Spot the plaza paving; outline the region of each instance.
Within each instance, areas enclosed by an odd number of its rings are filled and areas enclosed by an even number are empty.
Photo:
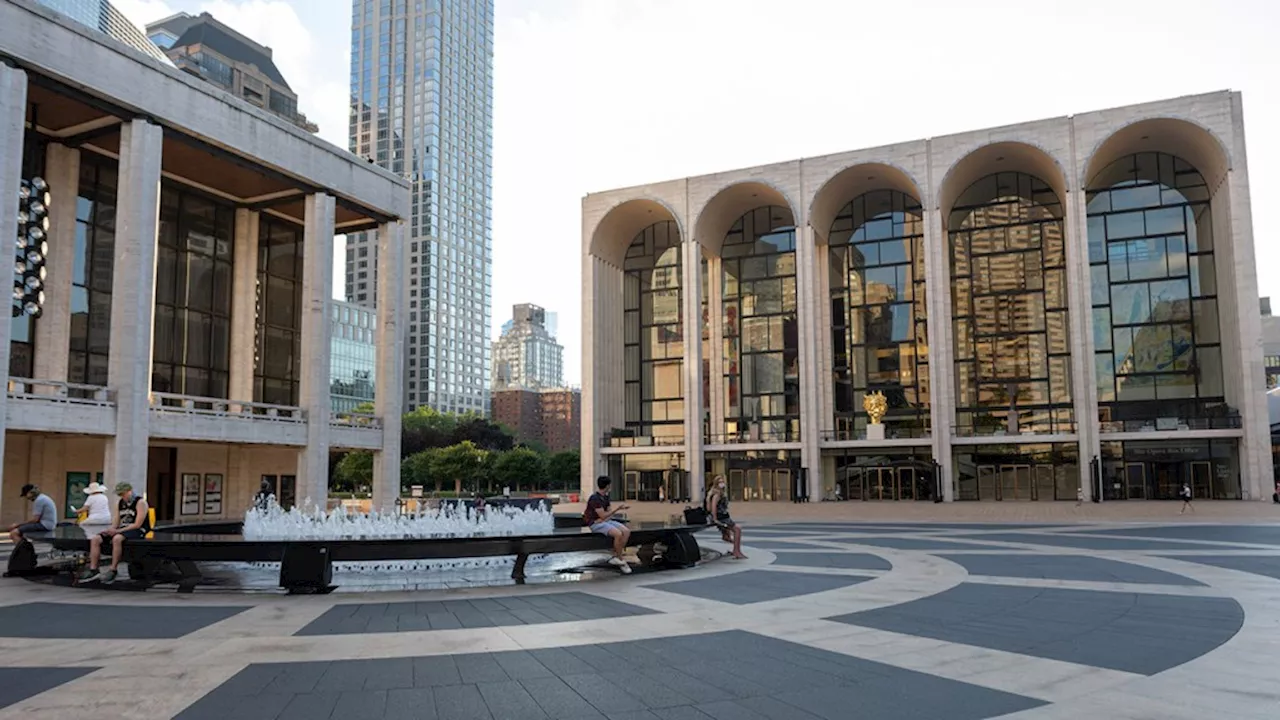
[[[1280,707],[1280,524],[1280,514],[1258,504],[1210,505],[1195,518],[1176,516],[1176,504],[1130,505],[1130,519],[1090,506],[872,509],[865,504],[746,507],[748,561],[715,560],[692,570],[617,576],[585,582],[410,593],[395,592],[299,597],[273,595],[130,593],[70,589],[14,579],[0,580],[0,718],[347,718],[721,720],[1065,718],[1136,719],[1275,718]],[[658,516],[672,509],[650,506],[640,512]],[[725,549],[704,532],[704,546]]]

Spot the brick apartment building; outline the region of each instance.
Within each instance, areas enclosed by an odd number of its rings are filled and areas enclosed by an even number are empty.
[[[560,389],[531,390],[520,388],[509,388],[492,391],[492,416],[495,421],[511,429],[520,441],[541,443],[554,453],[578,448],[580,443],[581,395],[577,389]]]

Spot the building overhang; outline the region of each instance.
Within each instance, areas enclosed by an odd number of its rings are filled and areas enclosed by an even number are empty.
[[[312,135],[209,84],[27,0],[0,0],[0,60],[28,72],[28,128],[47,139],[111,157],[119,153],[122,123],[142,118],[164,127],[163,176],[250,209],[259,210],[299,223],[304,221],[305,195],[322,192],[336,197],[335,231],[341,233],[369,230],[382,223],[410,216],[408,184],[404,179]]]

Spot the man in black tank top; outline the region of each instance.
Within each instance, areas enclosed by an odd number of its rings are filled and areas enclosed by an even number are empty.
[[[134,493],[131,485],[125,482],[116,483],[115,491],[119,498],[117,527],[105,531],[90,538],[90,556],[89,567],[81,573],[80,582],[99,580],[105,584],[111,584],[116,578],[125,540],[135,540],[143,538],[151,531],[148,505],[146,500]],[[98,569],[101,553],[102,543],[107,539],[111,540],[112,558],[110,568],[104,571]]]

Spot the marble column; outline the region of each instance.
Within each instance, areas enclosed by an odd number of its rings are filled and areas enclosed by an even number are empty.
[[[952,442],[956,403],[956,386],[954,382],[954,356],[949,251],[950,245],[942,221],[940,211],[936,206],[924,212],[925,234],[924,238],[926,282],[927,324],[931,426],[931,448],[942,477],[934,479],[943,488],[943,498],[947,503],[955,500]],[[925,202],[926,209],[933,203]]]
[[[18,204],[16,200],[20,189],[27,89],[27,75],[21,70],[0,64],[0,198],[10,198],[10,202],[0,203],[0,227],[16,228]],[[11,323],[6,320],[0,326],[0,366],[8,377],[11,336]],[[0,461],[4,456],[7,386],[6,381],[6,392],[0,392]],[[0,498],[0,505],[6,500],[13,502],[9,492],[4,492]],[[0,488],[3,487],[3,462],[0,462]],[[11,240],[7,246],[12,254],[13,245]]]
[[[307,445],[299,452],[297,486],[297,496],[305,505],[308,501],[324,509],[327,500],[331,406],[330,387],[331,343],[330,300],[332,296],[332,252],[334,237],[335,198],[324,194],[311,194],[305,200],[305,213],[301,331],[299,367],[301,371],[299,402],[307,421]]]
[[[710,416],[710,444],[724,443],[723,437],[725,422],[724,372],[725,374],[724,353],[723,268],[721,258],[717,256],[708,259],[708,307],[709,325],[708,360]]]
[[[116,434],[107,439],[105,453],[105,479],[108,486],[118,482],[129,482],[141,490],[146,487],[149,440],[149,401],[151,385],[158,228],[163,133],[161,127],[136,118],[122,126],[117,187],[117,207],[110,328],[111,349],[108,365],[108,386],[114,393],[117,406]]]
[[[1100,429],[1094,358],[1095,347],[1093,334],[1092,293],[1087,230],[1087,210],[1084,193],[1074,189],[1068,191],[1064,204],[1066,210],[1065,225],[1065,246],[1069,339],[1071,346],[1070,369],[1072,398],[1078,449],[1078,467],[1079,485],[1086,500],[1092,500],[1094,493],[1091,459],[1100,455]]]
[[[33,376],[37,379],[65,382],[68,378],[72,280],[76,239],[76,212],[80,167],[80,151],[60,144],[50,143],[47,150],[45,177],[50,186],[52,201],[50,209],[49,253],[46,278],[44,312],[35,329],[35,350]]]
[[[256,347],[257,308],[258,298],[259,213],[245,209],[236,209],[234,230],[232,307],[230,348],[229,399],[235,401],[253,401]]]
[[[403,321],[406,232],[403,221],[380,225],[377,235],[377,268],[375,414],[381,419],[383,436],[382,449],[374,453],[372,499],[374,509],[391,510],[400,490],[401,456],[401,432],[403,397],[400,390],[404,374],[405,334]]]
[[[814,251],[815,233],[806,221],[797,228],[796,247],[796,267],[798,342],[798,354],[800,385],[801,462],[808,475],[807,489],[810,502],[817,502],[822,499],[823,491],[822,465],[820,451],[821,424],[819,418],[818,358],[819,344],[816,332],[818,309],[816,305],[814,275]]]
[[[702,301],[701,244],[694,240],[682,242],[682,296],[684,321],[683,325],[684,345],[683,373],[685,469],[687,473],[691,498],[703,498],[704,482],[704,468],[703,447],[704,441],[702,387],[702,349],[701,336],[702,318],[701,307]]]

